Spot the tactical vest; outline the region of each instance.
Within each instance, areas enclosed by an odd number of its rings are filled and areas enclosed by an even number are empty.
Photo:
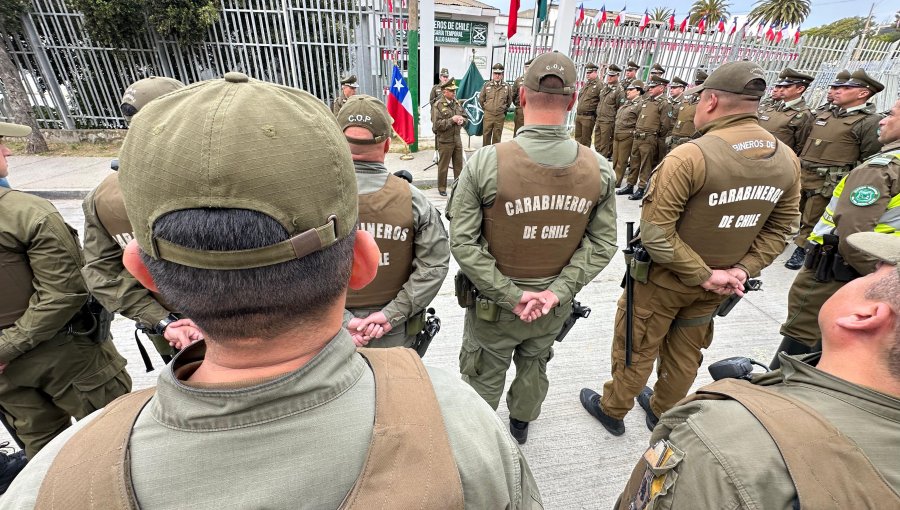
[[[102,181],[95,191],[93,201],[96,214],[102,226],[113,240],[123,249],[133,237],[133,229],[127,215],[124,200],[118,180],[118,173],[113,173]]]
[[[689,100],[683,100],[680,104],[677,113],[676,119],[671,134],[674,137],[692,137],[696,132],[696,128],[694,122],[694,117],[697,107],[699,96],[694,96]]]
[[[807,239],[817,244],[824,244],[824,235],[833,234],[836,228],[834,221],[834,213],[845,185],[847,177],[846,175],[835,188],[832,197],[823,214]],[[884,213],[879,219],[873,230],[876,232],[900,236],[900,194],[892,196]],[[900,162],[900,150],[878,154],[867,160],[867,164],[875,165],[878,160],[884,161],[883,165],[889,164],[892,159]]]
[[[532,161],[521,147],[515,141],[496,144],[497,166],[497,188],[495,200],[491,206],[484,209],[482,234],[488,243],[488,250],[495,259],[497,267],[504,275],[516,278],[537,278],[558,275],[568,263],[573,253],[579,247],[591,213],[601,195],[601,173],[596,154],[589,148],[579,145],[577,157],[573,163],[558,167],[543,165]]]
[[[760,113],[758,117],[759,119],[759,125],[788,146],[793,148],[795,131],[791,129],[791,123],[795,117],[805,115],[806,112],[795,110],[791,108],[786,108],[783,110],[772,108]]]
[[[660,128],[661,122],[661,114],[660,109],[662,97],[661,95],[651,99],[648,98],[643,101],[638,109],[638,116],[635,128],[637,133],[650,134],[657,134]]]
[[[362,349],[358,351],[368,362],[375,378],[375,419],[372,436],[363,470],[340,506],[340,510],[360,510],[386,507],[408,509],[464,509],[462,484],[438,403],[426,369],[412,349],[392,348],[388,349]],[[53,461],[40,488],[35,507],[39,510],[62,508],[74,510],[119,510],[140,508],[132,483],[128,444],[133,426],[140,412],[153,395],[154,388],[124,395],[107,406],[99,416],[70,438]]]
[[[413,253],[413,244],[415,233],[412,209],[412,194],[407,181],[389,174],[384,186],[377,192],[359,195],[359,212],[360,230],[366,230],[372,234],[381,252],[381,257],[376,277],[371,283],[362,289],[347,291],[346,308],[357,308],[380,307],[394,299],[407,281],[412,271]]]
[[[857,110],[853,116],[837,117],[832,109],[821,113],[817,116],[800,156],[804,163],[808,163],[814,166],[854,166],[859,159],[860,155],[860,147],[852,132],[853,126],[864,119],[868,114]]]
[[[29,301],[35,290],[33,286],[33,274],[28,260],[26,248],[22,247],[22,251],[10,251],[4,248],[0,248],[0,296],[0,329],[12,326],[28,309]],[[4,187],[0,187],[0,200],[13,191]]]
[[[762,159],[749,159],[734,150],[730,144],[717,136],[709,134],[691,142],[698,146],[703,154],[706,170],[706,180],[701,190],[689,199],[677,227],[678,236],[701,256],[705,263],[712,267],[731,267],[745,256],[782,194],[793,185],[793,153],[783,144],[776,142],[776,150],[770,157]]]
[[[829,423],[826,417],[802,402],[775,390],[741,380],[723,379],[699,389],[697,393],[679,402],[684,404],[692,401],[710,399],[729,399],[737,401],[755,417],[771,436],[783,458],[796,490],[800,509],[837,510],[856,508],[900,508],[900,497],[884,479],[861,449],[850,439]]]

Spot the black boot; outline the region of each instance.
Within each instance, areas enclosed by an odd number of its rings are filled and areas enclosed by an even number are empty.
[[[522,444],[526,443],[528,434],[528,430],[529,422],[525,422],[510,418],[510,432],[513,437],[517,440],[518,444]]]
[[[9,486],[18,474],[26,465],[28,460],[23,449],[12,453],[8,453],[0,451],[0,494],[5,493]],[[9,446],[7,441],[0,444],[0,450],[5,449]]]
[[[645,386],[637,397],[637,401],[646,413],[646,417],[645,422],[649,430],[652,432],[657,424],[659,419],[650,406],[650,400],[653,394],[653,390],[650,388]]]
[[[788,336],[784,336],[782,341],[778,348],[775,356],[768,367],[772,370],[775,370],[781,367],[778,354],[782,352],[790,356],[806,354],[821,351],[821,342],[815,347],[811,347]]]
[[[627,198],[630,200],[641,200],[644,196],[644,188],[636,188],[633,194],[632,194]]]
[[[785,264],[785,267],[792,270],[797,270],[803,265],[806,255],[806,249],[798,246],[793,253],[789,259]]]
[[[634,189],[632,185],[628,184],[625,185],[625,186],[619,189],[615,192],[615,194],[620,196],[625,195],[630,195],[633,193]]]
[[[583,388],[580,393],[580,400],[583,406],[592,416],[596,418],[607,431],[616,436],[621,436],[625,431],[624,421],[607,415],[602,409],[600,402],[600,396],[595,392],[587,388]]]

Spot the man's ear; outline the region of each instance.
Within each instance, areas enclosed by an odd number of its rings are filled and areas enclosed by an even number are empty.
[[[835,321],[836,325],[842,328],[857,331],[867,331],[874,332],[885,326],[890,327],[892,323],[894,312],[888,304],[881,302],[867,302],[853,307],[853,312],[838,317]]]
[[[146,266],[140,256],[140,248],[136,240],[132,239],[125,247],[123,255],[123,263],[125,267],[144,287],[153,292],[158,292],[158,289]]]
[[[349,287],[354,290],[361,289],[373,281],[376,276],[381,253],[371,234],[367,231],[357,230],[354,248],[354,256],[352,270],[349,282]]]

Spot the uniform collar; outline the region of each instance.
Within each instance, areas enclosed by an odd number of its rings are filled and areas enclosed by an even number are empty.
[[[882,153],[892,151],[896,149],[900,149],[900,140],[897,140],[882,147],[881,151]]]
[[[389,173],[384,163],[378,162],[374,162],[362,161],[354,160],[354,166],[357,173],[376,174]]]
[[[720,129],[746,123],[758,123],[758,118],[756,113],[746,113],[744,114],[729,115],[727,116],[721,117],[711,122],[698,131],[702,134],[705,134]]]
[[[785,108],[792,108],[797,105],[802,105],[800,104],[804,102],[804,100],[802,96],[790,101],[787,101],[783,103]]]
[[[529,138],[540,138],[545,139],[550,138],[569,139],[571,138],[567,129],[566,126],[552,125],[525,125],[517,132],[517,136],[525,136]]]
[[[862,111],[868,113],[874,112],[875,108],[874,103],[865,103],[856,106],[844,109],[842,107],[840,110],[840,114],[845,114],[852,113],[858,111]]]

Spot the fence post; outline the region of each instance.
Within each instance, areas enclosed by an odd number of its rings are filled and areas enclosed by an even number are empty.
[[[291,87],[300,88],[300,84],[298,78],[298,73],[301,67],[297,60],[295,44],[296,46],[296,35],[293,29],[293,22],[291,10],[289,4],[289,0],[283,0],[282,3],[284,29],[286,36],[286,40],[291,72],[290,77]]]
[[[849,69],[849,63],[854,52],[855,51],[860,40],[859,35],[850,40],[844,50],[844,54],[842,57],[837,69]]]
[[[40,41],[35,27],[31,18],[30,14],[27,13],[22,16],[23,25],[26,35],[33,50],[34,55],[40,69],[45,85],[46,85],[54,103],[57,111],[61,118],[64,128],[68,130],[73,130],[76,126],[70,114],[66,100],[59,86],[59,79],[54,72],[47,56],[44,48]]]

